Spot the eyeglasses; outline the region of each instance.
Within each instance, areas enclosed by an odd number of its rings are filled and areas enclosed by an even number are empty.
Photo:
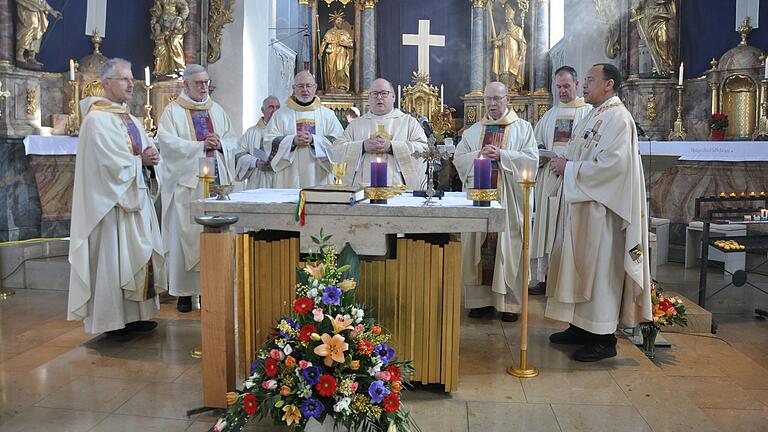
[[[198,87],[206,87],[210,86],[211,82],[211,80],[209,79],[207,80],[194,81],[190,81],[190,83]]]
[[[317,86],[315,85],[317,84],[296,84],[293,86],[299,89],[311,89]]]
[[[132,82],[133,80],[133,78],[125,77],[121,78],[115,77],[109,77],[105,79],[120,81],[121,81],[126,84],[128,84]]]
[[[483,98],[486,103],[494,102],[499,103],[501,103],[505,98],[506,100],[506,96],[496,96],[492,97],[485,97]]]
[[[384,98],[388,97],[390,94],[394,94],[390,91],[374,91],[369,93],[369,94],[373,99]]]

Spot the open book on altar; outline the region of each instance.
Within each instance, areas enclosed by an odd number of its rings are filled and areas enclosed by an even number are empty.
[[[331,185],[321,185],[303,189],[301,192],[304,196],[305,202],[310,203],[322,203],[353,204],[364,199],[365,195],[363,187],[359,187],[346,185]]]

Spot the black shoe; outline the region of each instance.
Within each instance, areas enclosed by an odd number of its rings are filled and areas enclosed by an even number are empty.
[[[551,334],[549,337],[550,342],[556,344],[579,345],[585,345],[593,342],[591,333],[588,332],[576,326],[570,325],[570,327],[563,331]]]
[[[181,296],[178,298],[177,305],[177,309],[179,312],[186,313],[191,311],[192,309],[192,300],[191,296]]]
[[[118,342],[126,342],[131,340],[132,336],[131,332],[125,328],[117,330],[109,331],[106,332],[107,339]]]
[[[481,318],[491,314],[496,310],[493,306],[485,306],[487,307],[474,308],[470,309],[468,316],[471,318]]]
[[[616,343],[592,343],[584,346],[575,351],[573,355],[574,360],[582,362],[594,362],[608,358],[617,356]]]
[[[509,313],[503,312],[501,315],[501,321],[506,322],[515,322],[519,319],[519,314],[515,313]]]
[[[153,321],[134,321],[136,322],[127,323],[124,329],[133,332],[148,332],[153,330],[158,326],[157,322]]]
[[[535,286],[528,289],[529,296],[530,295],[544,295],[546,292],[546,282],[540,282]]]

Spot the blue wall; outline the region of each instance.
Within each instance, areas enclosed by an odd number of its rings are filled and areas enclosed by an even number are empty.
[[[153,69],[153,58],[152,53],[154,44],[149,35],[149,11],[155,0],[113,0],[107,2],[107,30],[101,48],[102,54],[109,58],[114,57],[123,57],[132,63],[134,77],[142,79],[144,66],[149,66]],[[64,72],[68,70],[68,63],[70,58],[78,59],[93,52],[90,37],[85,35],[86,0],[47,0],[50,5],[63,13],[64,19],[57,21],[50,18],[48,31],[44,35],[38,59],[44,64],[43,70],[50,72]]]
[[[700,76],[711,67],[709,63],[712,58],[719,59],[725,52],[734,47],[740,42],[740,36],[735,30],[735,0],[682,0],[681,12],[681,57],[685,65],[685,78],[695,78]],[[748,40],[751,45],[764,49],[768,49],[768,1],[761,1],[760,14],[760,27],[752,31]]]

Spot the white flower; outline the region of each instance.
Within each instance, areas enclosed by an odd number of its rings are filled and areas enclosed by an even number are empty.
[[[314,289],[310,289],[307,293],[307,296],[313,299],[313,300],[317,298],[318,291],[316,288],[312,288]]]
[[[314,308],[312,312],[314,321],[319,322],[323,321],[325,317],[322,308]]]
[[[248,389],[252,388],[254,386],[254,382],[249,379],[250,380],[246,380],[244,383],[245,388]]]
[[[214,431],[217,432],[221,432],[227,426],[227,422],[222,419],[219,419],[215,425],[214,427]]]
[[[285,354],[286,355],[290,355],[293,351],[292,347],[290,345],[286,344],[283,350],[283,351]]]
[[[319,285],[319,284],[318,280],[315,279],[311,281],[311,285],[313,288],[317,288]]]
[[[380,372],[381,368],[381,364],[378,364],[374,366],[369,368],[368,369],[367,371],[370,376],[375,376],[376,374],[376,373]]]
[[[351,313],[355,323],[358,324],[363,321],[364,315],[364,310],[353,307],[351,310]]]
[[[301,386],[301,390],[299,391],[298,396],[301,398],[309,398],[312,394],[312,389],[302,384]]]
[[[334,411],[336,412],[340,412],[345,411],[348,409],[351,402],[351,398],[347,397],[344,397],[333,406]]]

